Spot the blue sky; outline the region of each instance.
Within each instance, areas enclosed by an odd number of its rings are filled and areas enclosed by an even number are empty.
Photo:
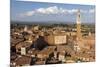
[[[42,22],[50,21],[65,22],[76,22],[76,15],[77,9],[80,9],[81,11],[81,22],[84,23],[94,23],[95,21],[95,6],[93,5],[84,5],[68,4],[62,4],[52,3],[48,3],[32,2],[25,2],[21,1],[11,0],[11,20],[14,21],[24,21],[35,22],[33,21]]]

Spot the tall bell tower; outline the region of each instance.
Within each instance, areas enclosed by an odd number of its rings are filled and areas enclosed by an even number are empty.
[[[82,39],[81,28],[81,21],[80,10],[78,10],[77,13],[77,17],[76,21],[77,25],[77,40],[81,40]]]

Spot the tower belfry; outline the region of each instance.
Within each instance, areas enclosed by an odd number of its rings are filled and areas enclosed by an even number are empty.
[[[77,25],[77,40],[81,40],[82,39],[81,28],[81,21],[80,10],[78,10],[77,13],[77,17],[76,21]]]

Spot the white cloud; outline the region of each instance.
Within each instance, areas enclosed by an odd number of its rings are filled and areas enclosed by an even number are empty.
[[[89,13],[94,13],[95,11],[95,9],[91,9],[90,8]]]
[[[20,15],[21,17],[30,16],[31,16],[36,12],[32,11],[27,11],[29,12],[21,13]]]
[[[80,10],[82,14],[83,13],[88,13],[88,10]]]
[[[56,6],[52,6],[52,7],[45,8],[41,8],[35,9],[32,11],[28,11],[19,15],[23,16],[22,17],[28,16],[32,16],[36,14],[47,14],[45,15],[54,14],[72,14],[77,12],[77,9],[68,9],[60,8]],[[89,11],[85,10],[81,10],[81,13],[89,13],[87,12],[92,13],[94,12],[94,9],[90,9]]]
[[[77,9],[70,9],[72,10],[67,10],[68,13],[73,14],[71,13],[76,13],[77,11]]]
[[[26,15],[31,16],[36,12],[33,11],[29,11],[29,13],[28,11]]]
[[[65,13],[66,11],[66,9],[60,8],[59,8],[56,6],[51,6],[53,7],[44,8],[40,8],[35,10],[36,13],[45,14],[52,14]]]
[[[43,14],[55,14],[59,13],[59,11],[58,7],[54,6],[53,7],[43,8],[36,9],[36,11],[35,12]]]

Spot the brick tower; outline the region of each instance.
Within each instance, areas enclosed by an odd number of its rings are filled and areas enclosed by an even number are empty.
[[[81,21],[80,10],[78,10],[77,13],[77,21],[76,19],[77,27],[77,40],[81,40],[82,39],[81,28]]]

